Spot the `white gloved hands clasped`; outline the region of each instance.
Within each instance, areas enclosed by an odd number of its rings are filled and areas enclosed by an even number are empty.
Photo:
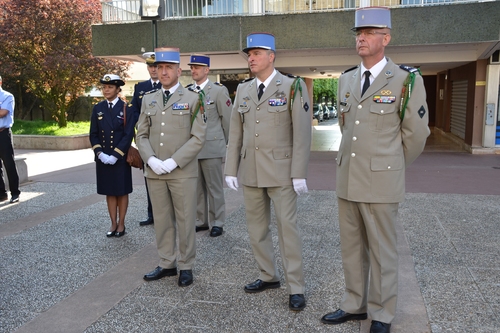
[[[118,159],[114,156],[110,155],[109,157],[108,155],[108,161],[107,159],[108,164],[113,165],[117,162]]]
[[[98,156],[98,158],[101,162],[105,164],[109,164],[109,158],[110,156],[104,153],[100,153]]]
[[[161,175],[167,173],[167,170],[163,163],[163,161],[154,156],[152,156],[148,159],[147,163],[149,166],[156,174]]]
[[[306,179],[299,179],[293,178],[295,179],[292,179],[294,191],[299,195],[303,193],[307,193],[308,191],[307,185],[306,183]]]
[[[165,172],[169,173],[173,171],[178,165],[177,164],[172,158],[169,158],[164,161],[163,160],[163,165],[166,170],[168,170]]]
[[[229,188],[236,191],[238,190],[238,184],[237,177],[231,176],[227,176],[226,175],[225,180]]]

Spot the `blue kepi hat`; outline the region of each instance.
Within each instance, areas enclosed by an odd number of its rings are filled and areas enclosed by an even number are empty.
[[[386,7],[365,7],[355,10],[355,26],[351,30],[356,30],[362,28],[366,28],[370,27],[377,28],[387,28],[391,29],[391,22],[390,9]]]
[[[188,63],[189,67],[191,65],[197,65],[210,67],[210,57],[204,55],[198,54],[192,54],[190,58],[190,62]]]
[[[256,48],[258,48],[275,51],[275,36],[269,33],[252,33],[247,36],[247,47],[243,49],[243,52],[248,53],[249,50]]]
[[[161,48],[155,48],[155,62],[156,64],[161,63],[174,63],[179,64],[180,62],[180,53],[179,48],[175,48],[163,47]]]

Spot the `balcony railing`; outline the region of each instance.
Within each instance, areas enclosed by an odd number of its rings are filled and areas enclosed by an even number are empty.
[[[200,17],[210,17],[256,15],[334,11],[363,7],[368,5],[374,6],[398,7],[448,4],[462,2],[481,2],[481,0],[160,0],[161,12],[160,20]],[[141,0],[102,0],[102,22],[105,24],[135,22],[141,20]]]

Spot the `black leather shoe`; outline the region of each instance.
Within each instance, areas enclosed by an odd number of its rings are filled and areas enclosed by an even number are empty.
[[[325,315],[321,318],[321,322],[325,324],[340,324],[348,321],[355,320],[363,320],[367,319],[367,315],[366,313],[356,314],[352,314],[342,311],[344,310],[339,309],[336,311]]]
[[[195,231],[197,232],[207,230],[210,228],[207,226],[196,226]]]
[[[302,294],[294,294],[289,296],[289,307],[290,309],[295,311],[299,311],[305,308],[306,304],[304,295]]]
[[[222,235],[223,231],[223,229],[224,228],[215,226],[213,227],[212,228],[210,234],[211,237],[216,237]]]
[[[19,202],[19,196],[18,194],[16,195],[12,195],[11,200],[10,198],[10,203],[15,203]]]
[[[116,228],[114,231],[108,231],[106,235],[108,238],[111,237],[115,236],[116,232]]]
[[[143,279],[147,281],[151,281],[160,279],[166,276],[173,276],[177,275],[177,268],[166,269],[159,266],[156,269],[144,275]]]
[[[140,226],[144,226],[154,224],[154,221],[152,217],[149,217],[147,220],[141,221],[139,223]]]
[[[245,292],[250,293],[254,293],[261,292],[267,289],[271,289],[278,288],[280,287],[280,283],[279,281],[273,282],[265,282],[259,279],[257,279],[257,280],[249,284],[245,285],[244,290]]]
[[[115,237],[119,237],[117,238],[121,237],[126,234],[125,227],[124,227],[123,231],[119,232],[118,231],[115,233]]]
[[[178,285],[181,287],[185,287],[191,285],[193,282],[193,277],[192,270],[180,270],[180,273],[178,281]]]
[[[390,333],[390,330],[391,324],[383,323],[378,321],[374,321],[374,319],[371,324],[370,331],[370,333]]]

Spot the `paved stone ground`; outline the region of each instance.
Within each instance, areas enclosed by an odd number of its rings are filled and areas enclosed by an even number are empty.
[[[142,275],[155,267],[158,263],[152,226],[140,227],[137,222],[145,217],[145,190],[140,172],[134,172],[134,191],[131,195],[126,235],[120,239],[107,239],[108,219],[104,197],[95,194],[95,177],[91,151],[84,150],[68,152],[19,151],[17,155],[26,156],[31,180],[22,186],[21,202],[17,204],[0,203],[0,332],[340,332],[368,332],[370,321],[348,323],[338,326],[323,325],[318,321],[322,315],[337,308],[343,289],[335,184],[334,152],[313,152],[308,179],[310,193],[299,196],[299,223],[303,237],[307,308],[299,313],[288,311],[286,289],[282,288],[251,295],[242,292],[243,285],[254,280],[258,274],[249,245],[241,193],[225,189],[228,213],[224,236],[212,238],[205,232],[197,234],[197,259],[194,284],[186,288],[179,288],[174,277],[152,282],[142,281]],[[500,204],[500,155],[477,156],[459,152],[437,153],[430,149],[408,169],[406,201],[401,204],[398,237],[400,256],[400,278],[398,312],[391,332],[421,333],[426,332],[500,332],[500,320],[496,315],[500,309]],[[275,247],[278,255],[276,229],[272,225]]]

